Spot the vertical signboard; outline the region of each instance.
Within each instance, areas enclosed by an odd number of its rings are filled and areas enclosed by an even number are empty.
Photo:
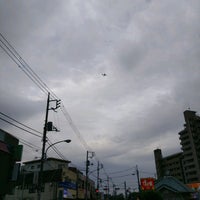
[[[141,189],[144,190],[154,190],[155,180],[154,178],[142,178],[140,179],[141,183]]]

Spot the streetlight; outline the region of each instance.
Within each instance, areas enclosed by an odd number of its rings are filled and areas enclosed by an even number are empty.
[[[66,142],[66,143],[70,143],[72,141],[69,139],[65,140],[62,140],[54,143],[48,146],[45,152],[45,160],[47,156],[47,152],[49,149],[50,148],[55,145],[59,143]]]
[[[71,141],[70,139],[59,141],[52,144],[47,147],[46,152],[45,150],[45,146],[46,138],[45,140],[45,141],[43,145],[42,153],[41,162],[39,177],[38,186],[38,198],[36,199],[40,200],[41,198],[41,190],[42,186],[43,170],[44,160],[46,160],[46,157],[48,149],[54,145],[62,142],[70,143]],[[46,129],[45,127],[44,129]],[[45,138],[47,137],[43,137]]]

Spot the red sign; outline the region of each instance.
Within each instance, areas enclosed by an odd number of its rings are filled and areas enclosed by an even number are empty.
[[[154,190],[154,186],[155,180],[154,178],[142,178],[140,179],[141,183],[141,189],[144,190]]]
[[[186,184],[195,191],[200,191],[200,183],[192,183],[190,184]]]

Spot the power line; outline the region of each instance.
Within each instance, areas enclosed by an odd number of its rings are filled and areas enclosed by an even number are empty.
[[[84,148],[87,150],[94,152],[89,146],[83,138],[80,133],[79,129],[77,128],[69,114],[63,104],[61,106],[61,110],[63,113],[65,117],[65,118],[68,122],[70,126],[76,135],[79,139]],[[107,178],[108,177],[109,177],[107,172],[106,171],[104,167],[103,170],[104,168],[104,172]],[[96,161],[100,160],[96,157],[96,156],[95,154]]]
[[[33,144],[21,138],[17,137],[19,139],[20,143],[21,143],[31,148],[32,149],[40,149],[40,147],[36,146]]]
[[[51,95],[54,99],[58,99],[54,92],[53,93],[50,89],[42,80],[31,68],[19,54],[15,49],[1,33],[0,34],[0,42],[1,42],[0,46],[6,53],[17,65],[34,83],[35,84],[39,87],[41,91],[45,93],[45,94],[49,93],[53,94]],[[81,135],[78,129],[73,122],[69,114],[63,105],[63,107],[62,112],[69,123],[74,132],[77,136],[79,139],[81,143],[85,148],[86,150],[90,150],[93,151],[91,149]],[[42,137],[40,136],[22,128],[4,119],[0,118],[2,120],[14,126],[32,134],[38,137]],[[107,174],[104,168],[105,175],[106,174],[107,176]]]
[[[40,134],[43,134],[41,132],[28,126],[24,124],[9,116],[5,114],[0,111],[0,114],[8,118],[21,125],[27,128]]]
[[[18,61],[16,57],[17,56],[15,56],[10,52],[8,47],[6,45],[4,46],[3,47],[1,43],[0,46],[6,53],[16,64],[32,81],[42,90],[42,93],[43,91],[46,95],[46,91],[39,85],[41,84],[37,84],[39,83],[33,79],[22,67],[20,63],[18,63]],[[4,42],[0,39],[0,40],[2,43]]]
[[[108,173],[110,174],[114,174],[126,172],[130,170],[135,169],[135,167],[133,167],[119,171],[113,172]]]
[[[62,159],[65,160],[69,160],[67,159],[66,159],[64,155],[54,146],[52,146],[52,148],[57,155]],[[47,143],[50,145],[54,144],[48,139]]]
[[[52,97],[56,99],[57,97],[54,93],[54,92],[50,90],[50,89],[42,80],[32,69],[26,62],[19,54],[15,49],[1,33],[0,34],[0,40],[1,44],[0,45],[1,47],[5,52],[17,65],[36,85],[46,94],[51,91]]]
[[[18,140],[19,138],[20,143],[21,143],[27,146],[32,149],[37,149],[41,150],[41,147],[39,147],[35,145],[32,143],[28,142],[28,141],[17,136]],[[0,113],[0,114],[6,117],[23,126],[38,133],[42,134],[42,133],[24,124],[9,116],[1,112]],[[55,146],[52,146],[53,151],[62,159],[64,160],[68,160]],[[11,122],[0,117],[0,119],[7,123],[12,125],[23,130],[27,132],[30,132],[16,125]],[[47,141],[49,145],[53,144],[48,137],[48,141]],[[71,163],[73,165],[78,168],[75,164]],[[33,132],[32,134],[34,134]]]
[[[79,130],[74,123],[71,117],[67,111],[63,104],[61,106],[61,110],[65,118],[68,122],[70,126],[76,135],[79,139],[81,143],[84,147],[87,151],[88,150],[92,151],[88,144],[86,142],[81,135]]]
[[[14,126],[20,129],[33,135],[38,137],[42,138],[42,136],[36,134],[21,127],[11,122],[9,122],[9,121],[4,119],[0,117],[1,120],[7,123],[9,123],[9,124]]]
[[[29,129],[41,134],[42,133],[22,123],[7,115],[1,112],[0,113],[0,114],[8,118],[21,125]],[[40,149],[40,147],[36,146],[29,142],[21,138],[17,137],[20,141],[23,144],[31,148],[35,148]],[[30,133],[34,135],[35,135],[35,134],[29,131],[24,129],[25,128],[19,127],[19,126],[0,117],[0,119],[20,129]],[[64,160],[67,160],[55,146],[52,146],[52,148],[57,154],[57,156],[58,154],[60,158]],[[53,143],[48,139],[48,143],[51,144]],[[36,136],[38,136],[37,134]],[[41,135],[40,137],[42,137]]]
[[[112,179],[115,178],[113,179],[117,178],[120,178],[130,176],[132,174],[125,174],[127,175],[115,176],[117,177],[112,177]]]

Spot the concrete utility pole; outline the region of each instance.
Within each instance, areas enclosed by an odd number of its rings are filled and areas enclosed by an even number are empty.
[[[140,180],[138,167],[136,164],[136,173],[137,177],[138,187],[139,192],[141,192]]]
[[[76,169],[76,180],[77,178],[76,183],[76,199],[79,199],[79,171],[80,170]]]
[[[109,185],[109,176],[107,176],[107,193],[109,199],[110,190]]]
[[[85,200],[89,199],[88,198],[88,182],[89,178],[88,175],[90,163],[89,158],[89,154],[91,154],[91,158],[90,156],[91,159],[93,157],[95,153],[93,152],[87,151],[86,156],[86,177],[85,192]]]
[[[89,152],[87,150],[86,157],[86,181],[85,185],[86,183],[85,190],[85,200],[89,199],[88,198],[88,175],[89,167],[89,163],[88,156]]]
[[[48,116],[49,106],[50,97],[50,93],[48,93],[47,103],[46,110],[45,122],[43,132],[43,137],[42,154],[41,159],[40,170],[38,184],[38,192],[37,194],[38,200],[42,199],[41,198],[42,183],[43,179],[43,168],[44,164],[45,150],[46,139],[47,129]]]
[[[97,194],[97,200],[99,199],[99,173],[100,169],[99,162],[98,160],[97,167],[97,191],[96,196]]]
[[[41,194],[43,182],[43,174],[44,162],[46,158],[45,146],[46,144],[47,139],[46,134],[47,136],[47,131],[58,131],[57,128],[53,127],[52,121],[51,123],[50,121],[51,127],[48,127],[48,114],[49,110],[53,110],[54,111],[58,108],[60,107],[60,100],[55,100],[57,99],[51,100],[50,99],[50,94],[48,91],[47,104],[46,109],[45,122],[43,132],[43,137],[42,141],[43,143],[42,147],[42,151],[40,167],[39,177],[38,181],[37,198],[39,200],[41,199]],[[56,103],[56,107],[53,107],[49,108],[49,104],[51,101],[55,101]]]
[[[127,200],[127,193],[126,180],[124,183],[125,196],[125,200]]]

